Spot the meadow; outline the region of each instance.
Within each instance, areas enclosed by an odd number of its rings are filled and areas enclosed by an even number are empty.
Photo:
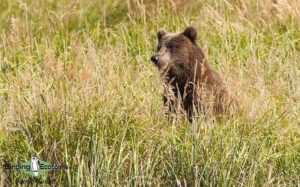
[[[70,169],[46,173],[40,177],[43,182],[51,175],[53,186],[295,186],[300,185],[300,2],[296,0],[183,0],[125,0],[1,0],[0,7],[0,165],[7,163],[21,163],[28,160],[35,154],[42,160],[51,163],[67,164]],[[163,86],[158,70],[150,61],[151,55],[155,53],[157,41],[156,32],[160,27],[172,32],[181,32],[190,24],[198,30],[198,43],[204,50],[210,63],[223,77],[240,106],[231,108],[233,116],[217,120],[203,117],[191,124],[182,117],[170,121],[166,117],[162,100]],[[28,178],[28,174],[17,171],[8,171],[0,168],[0,186],[17,186],[19,180]]]

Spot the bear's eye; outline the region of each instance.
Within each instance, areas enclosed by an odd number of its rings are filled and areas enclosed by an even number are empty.
[[[172,44],[167,44],[166,47],[170,49],[174,47],[174,45]]]
[[[170,43],[165,46],[169,49],[176,49],[180,47],[178,45],[173,43]]]
[[[158,45],[157,48],[157,52],[161,49],[161,45]]]

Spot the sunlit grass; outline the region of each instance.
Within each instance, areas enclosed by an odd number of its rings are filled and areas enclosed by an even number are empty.
[[[71,170],[45,174],[55,178],[55,185],[68,186],[173,186],[178,185],[199,186],[297,186],[300,181],[300,62],[300,32],[299,28],[300,6],[297,0],[259,1],[155,1],[113,1],[107,0],[93,1],[14,1],[4,0],[0,6],[0,162],[20,163],[29,159],[34,154],[38,154],[39,158],[50,163],[67,163]],[[190,124],[183,118],[169,122],[164,115],[165,111],[162,101],[163,86],[157,70],[151,63],[149,59],[156,47],[156,31],[162,27],[172,32],[182,32],[187,25],[193,25],[198,31],[198,42],[207,54],[210,63],[222,74],[233,95],[238,100],[238,106],[232,108],[233,117],[216,120],[201,117],[197,122]],[[16,171],[8,173],[1,170],[1,185],[15,186],[18,179],[29,177]]]

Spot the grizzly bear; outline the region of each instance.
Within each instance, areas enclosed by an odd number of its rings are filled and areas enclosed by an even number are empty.
[[[200,114],[209,114],[218,116],[224,113],[228,105],[228,92],[223,80],[219,74],[211,66],[208,62],[202,49],[198,45],[196,41],[197,37],[197,32],[194,27],[188,27],[181,33],[169,33],[162,29],[157,32],[158,43],[157,48],[157,53],[151,57],[151,61],[157,66],[164,81],[165,85],[164,95],[163,97],[164,105],[168,107],[171,113],[185,112],[190,122],[196,116]]]

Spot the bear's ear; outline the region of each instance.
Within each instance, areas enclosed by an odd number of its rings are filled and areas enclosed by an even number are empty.
[[[159,29],[157,33],[157,37],[159,41],[166,33],[167,35],[167,32],[163,29]]]
[[[197,32],[195,28],[190,26],[191,27],[187,27],[184,31],[183,34],[191,40],[191,42],[195,43],[197,36]]]

